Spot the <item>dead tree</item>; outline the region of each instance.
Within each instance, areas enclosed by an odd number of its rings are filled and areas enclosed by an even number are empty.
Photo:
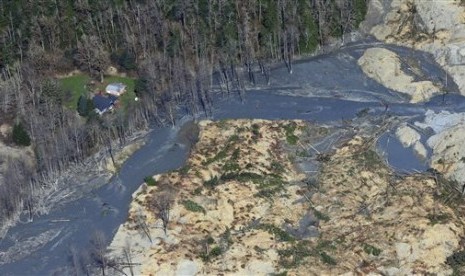
[[[131,276],[134,276],[133,263],[132,258],[132,254],[131,245],[129,241],[126,241],[125,247],[123,248],[123,252],[124,258],[129,269]]]
[[[136,219],[137,228],[142,230],[145,235],[146,235],[150,242],[151,244],[152,242],[152,238],[150,232],[150,230],[146,222],[146,218],[143,214],[141,209],[137,210]]]
[[[171,189],[170,190],[169,188],[164,191],[162,191],[157,195],[154,197],[150,207],[155,213],[157,217],[161,219],[165,235],[167,234],[167,230],[170,219],[170,211],[172,206],[174,194]]]
[[[104,233],[100,231],[95,231],[92,236],[91,241],[91,255],[93,260],[100,268],[102,272],[102,275],[105,276],[106,269],[109,263],[106,254],[106,238]]]

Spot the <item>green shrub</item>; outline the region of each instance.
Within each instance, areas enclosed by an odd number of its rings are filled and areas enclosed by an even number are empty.
[[[252,133],[254,136],[258,136],[260,135],[259,128],[260,130],[260,126],[257,124],[253,124],[252,127]]]
[[[235,135],[230,136],[228,140],[228,143],[232,142],[236,142],[239,141],[239,136],[237,134],[233,134]]]
[[[450,266],[451,267],[453,271],[451,275],[464,275],[465,267],[465,251],[456,251],[458,252],[454,252],[451,256],[447,257],[446,262],[446,264]]]
[[[430,220],[430,224],[434,225],[440,223],[446,223],[450,218],[451,217],[447,214],[430,214],[426,217]]]
[[[206,212],[206,211],[202,206],[191,200],[186,200],[182,202],[182,205],[188,210],[192,212],[200,212],[205,214]]]
[[[187,175],[188,171],[189,173],[190,167],[189,165],[185,165],[185,166],[180,169],[179,168],[179,173],[184,176]]]
[[[13,126],[12,136],[13,140],[14,143],[20,146],[27,146],[31,145],[31,140],[28,134],[24,128],[21,123],[18,123]]]
[[[233,160],[238,160],[240,156],[240,150],[241,149],[237,148],[233,151],[231,158]]]
[[[217,246],[212,249],[211,250],[209,256],[214,258],[221,255],[223,253],[221,248]]]
[[[195,189],[192,193],[194,195],[200,195],[201,194],[203,189],[201,188],[203,187],[199,187]]]
[[[271,169],[274,173],[278,174],[278,175],[283,173],[285,172],[285,168],[284,167],[281,163],[277,161],[273,161],[271,164]]]
[[[231,172],[232,173],[227,173],[223,174],[221,178],[224,180],[235,180],[239,182],[245,182],[250,181],[255,182],[264,177],[260,175],[254,173],[248,172],[237,173]]]
[[[254,195],[255,197],[268,198],[268,199],[274,196],[274,195],[282,190],[282,187],[277,187],[273,188],[263,189],[258,192],[255,194]]]
[[[355,23],[355,27],[358,28],[360,24],[365,18],[368,9],[367,5],[367,1],[363,0],[355,0],[354,5],[354,11]]]
[[[268,274],[271,276],[287,276],[287,271],[282,271],[284,272],[274,273]]]
[[[279,263],[284,269],[294,268],[300,265],[305,258],[315,254],[308,241],[300,241],[295,243],[294,243],[292,247],[285,249],[278,250],[279,259]]]
[[[152,176],[148,176],[144,178],[144,182],[149,186],[156,186],[156,184],[157,184],[155,180]]]
[[[313,211],[315,215],[316,218],[320,220],[322,220],[326,222],[330,220],[330,217],[327,215],[315,209]]]
[[[226,146],[223,150],[219,151],[216,155],[211,158],[208,158],[206,161],[202,162],[202,165],[206,166],[210,164],[223,159],[227,157],[228,156],[227,151],[229,150],[229,146]]]
[[[284,126],[284,127],[286,134],[286,139],[287,143],[291,145],[295,145],[298,142],[299,138],[295,135],[294,134],[295,128],[296,130],[297,124],[294,122],[292,122],[288,124]]]
[[[215,241],[210,235],[206,240],[207,244],[211,244],[210,245],[215,243]]]
[[[287,134],[286,139],[287,143],[291,145],[296,145],[299,139],[298,137],[292,134],[288,135]]]
[[[204,254],[206,253],[201,254],[200,256],[204,262],[208,262],[209,261],[213,258],[220,256],[223,252],[223,251],[219,246],[215,246],[210,250],[209,254]]]
[[[203,185],[207,187],[212,188],[217,187],[215,186],[219,185],[219,180],[217,176],[215,176],[208,180],[203,183]]]
[[[226,129],[228,125],[228,120],[224,119],[223,119],[219,121],[218,120],[217,124],[220,129]]]
[[[363,248],[365,253],[369,254],[370,255],[379,256],[382,250],[378,248],[368,244],[364,244]]]
[[[334,258],[333,258],[326,253],[322,251],[322,252],[319,253],[320,257],[320,259],[321,259],[323,263],[330,265],[336,265],[337,263]]]
[[[227,172],[228,171],[236,171],[240,170],[240,167],[237,163],[233,162],[228,162],[223,166],[223,170]]]

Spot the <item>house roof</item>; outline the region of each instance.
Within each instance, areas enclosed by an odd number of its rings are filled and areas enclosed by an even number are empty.
[[[121,83],[111,83],[106,86],[106,91],[120,91],[126,88],[126,85],[125,85]]]
[[[113,105],[116,99],[116,97],[112,96],[107,97],[100,95],[95,95],[92,100],[95,108],[102,112],[103,112],[109,108]]]

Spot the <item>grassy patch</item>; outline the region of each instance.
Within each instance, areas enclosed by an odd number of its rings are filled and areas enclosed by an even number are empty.
[[[293,145],[297,144],[298,140],[299,140],[298,137],[293,134],[289,135],[286,135],[286,141],[291,145]]]
[[[70,109],[76,110],[78,101],[80,96],[88,96],[89,90],[87,84],[90,80],[89,76],[85,74],[77,74],[72,76],[60,79],[60,87],[63,89],[64,93],[70,92],[71,97],[65,102],[65,106]]]
[[[122,83],[126,85],[126,93],[125,93],[119,97],[120,102],[122,107],[126,110],[129,105],[133,102],[136,96],[134,91],[135,85],[135,80],[131,78],[127,77],[110,76],[105,78],[103,83],[95,82],[97,83],[95,87],[89,87],[88,84],[91,80],[90,76],[86,74],[77,74],[72,76],[60,79],[60,86],[65,92],[70,91],[71,96],[69,100],[65,102],[65,106],[73,110],[77,109],[77,104],[80,96],[87,96],[91,93],[95,92],[100,91],[104,92],[106,87],[110,83]]]
[[[255,173],[249,172],[240,172],[240,173],[229,170],[229,171],[221,176],[221,180],[227,181],[231,181],[235,180],[241,183],[251,182],[254,184],[258,185],[259,192],[254,196],[265,197],[269,198],[278,192],[282,191],[284,187],[284,184],[280,176],[274,174],[266,175],[260,175]],[[227,163],[227,169],[234,169],[234,166]]]
[[[206,211],[202,206],[191,200],[186,200],[182,202],[182,205],[188,210],[192,212],[200,212],[205,214],[206,212]]]
[[[213,163],[223,159],[227,157],[228,155],[227,153],[229,149],[229,146],[226,146],[223,150],[219,151],[216,155],[210,158],[209,158],[203,162],[202,161],[202,165],[206,166]]]
[[[278,250],[278,254],[280,258],[279,261],[280,266],[286,269],[295,268],[299,266],[303,261],[307,257],[314,255],[315,253],[308,241],[301,241],[296,243],[291,247],[286,249]]]
[[[294,134],[295,129],[296,131],[297,124],[294,122],[292,122],[284,126],[284,128],[286,135],[286,139],[287,143],[291,145],[295,145],[298,142],[299,138],[295,135]]]
[[[270,224],[260,224],[257,226],[257,230],[258,229],[264,230],[271,234],[273,234],[278,241],[287,242],[295,241],[295,238],[285,231],[274,225]]]

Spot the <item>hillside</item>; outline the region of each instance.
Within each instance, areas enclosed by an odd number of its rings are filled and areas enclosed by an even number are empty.
[[[179,170],[155,176],[134,193],[127,222],[120,227],[110,247],[110,258],[119,263],[127,263],[121,269],[143,275],[172,274],[180,275],[209,274],[260,275],[275,273],[294,275],[326,275],[350,272],[366,274],[371,273],[389,275],[421,273],[449,273],[460,270],[462,264],[464,228],[461,211],[464,206],[451,184],[438,175],[414,175],[403,177],[392,172],[370,147],[371,143],[369,137],[355,136],[328,154],[313,154],[312,145],[330,132],[329,128],[298,121],[229,120],[216,122],[201,121],[199,141],[193,149],[185,167]],[[317,159],[322,170],[316,175],[305,175],[294,162],[300,159]],[[163,222],[169,209],[169,220]]]
[[[258,78],[269,79],[271,63],[284,61],[290,73],[295,59],[316,53],[326,45],[334,45],[357,29],[366,14],[366,0],[334,1],[218,1],[202,0],[198,1],[80,0],[41,0],[43,1],[17,0],[13,1],[0,1],[0,121],[21,123],[31,140],[36,167],[25,172],[31,176],[25,185],[36,191],[42,188],[65,189],[64,185],[55,186],[56,175],[61,175],[99,152],[111,152],[102,149],[123,146],[137,131],[146,130],[149,125],[174,125],[179,117],[186,114],[211,113],[213,102],[213,90],[242,96],[247,84],[255,85]],[[107,83],[115,81],[126,83],[128,90],[112,113],[98,116],[93,111],[91,97]],[[0,176],[0,184],[7,194],[21,194],[13,204],[0,196],[0,204],[12,209],[9,216],[18,216],[23,210],[22,203],[32,197],[34,202],[45,200],[23,187],[18,191],[3,184]],[[111,68],[127,77],[111,77]],[[30,209],[39,207],[31,203]],[[213,88],[212,83],[220,84]],[[0,223],[5,224],[1,216]],[[99,99],[108,103],[107,99]]]

